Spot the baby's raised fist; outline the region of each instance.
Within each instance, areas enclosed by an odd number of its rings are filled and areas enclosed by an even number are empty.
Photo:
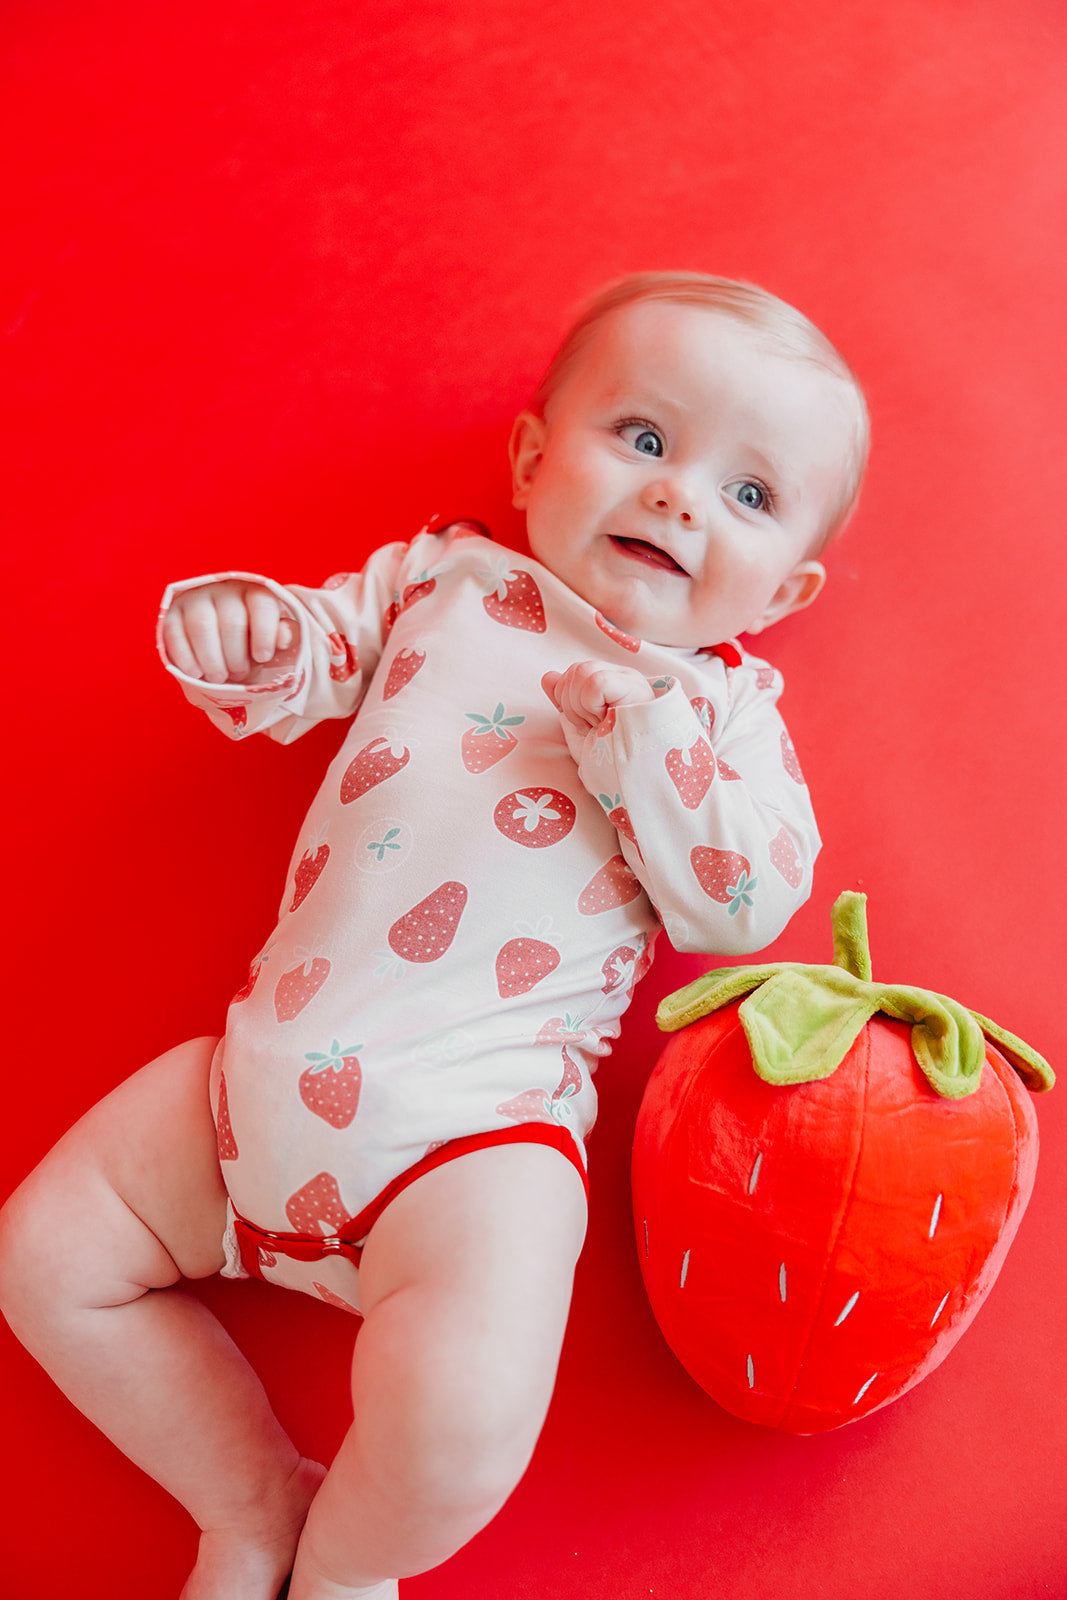
[[[655,695],[649,680],[633,668],[595,661],[572,664],[564,673],[550,672],[541,677],[542,686],[561,714],[578,732],[583,734],[599,726],[610,709],[623,705],[644,703],[654,699]]]
[[[294,639],[294,624],[283,614],[280,600],[266,587],[240,580],[224,580],[181,592],[168,609],[162,624],[162,641],[169,661],[186,676],[214,683],[242,683],[256,667],[271,662],[280,651],[287,649]]]

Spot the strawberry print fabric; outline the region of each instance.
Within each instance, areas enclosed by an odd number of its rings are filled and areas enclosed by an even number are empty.
[[[236,1211],[265,1230],[330,1235],[373,1202],[387,1185],[449,1140],[542,1121],[567,1129],[580,1160],[597,1111],[591,1072],[610,1046],[661,927],[678,948],[737,955],[769,944],[807,897],[819,842],[803,777],[777,710],[781,676],[732,645],[716,651],[673,650],[627,637],[537,563],[459,525],[378,549],[361,574],[338,574],[316,590],[232,572],[170,586],[163,611],[180,590],[234,576],[272,589],[297,627],[293,646],[244,685],[204,685],[169,666],[189,699],[235,741],[258,731],[287,744],[323,717],[356,717],[312,804],[287,874],[278,923],[231,1004],[211,1083],[224,1176]],[[616,711],[583,740],[566,728],[539,684],[543,674],[589,658],[623,663],[648,676],[656,700]],[[339,1258],[313,1264],[264,1259],[264,1277],[356,1305],[355,1269]],[[228,1273],[243,1275],[230,1240]]]

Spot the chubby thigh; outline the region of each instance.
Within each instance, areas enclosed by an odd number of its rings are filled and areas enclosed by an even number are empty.
[[[585,1188],[576,1167],[558,1151],[543,1145],[509,1144],[473,1151],[427,1173],[394,1198],[371,1230],[360,1267],[361,1297],[369,1328],[390,1320],[382,1314],[391,1303],[421,1301],[427,1315],[404,1320],[410,1337],[425,1344],[426,1380],[432,1391],[435,1366],[447,1368],[451,1404],[489,1404],[497,1420],[509,1417],[521,1455],[531,1452],[550,1400],[569,1310],[575,1268],[585,1236],[587,1213]],[[413,1351],[412,1372],[421,1368],[420,1353]]]
[[[25,1248],[38,1251],[59,1293],[77,1295],[80,1283],[86,1303],[121,1303],[145,1289],[165,1287],[182,1278],[210,1277],[222,1267],[226,1200],[209,1097],[210,1064],[216,1040],[203,1037],[176,1047],[129,1077],[81,1118],[27,1179],[9,1203],[5,1223],[23,1234]]]
[[[410,1575],[430,1569],[460,1547],[494,1515],[527,1468],[551,1398],[586,1218],[584,1180],[568,1157],[547,1146],[512,1144],[472,1151],[423,1174],[391,1200],[371,1229],[360,1270],[366,1318],[355,1344],[352,1391],[355,1419],[312,1506],[294,1576],[294,1594],[309,1571],[346,1575],[351,1591],[363,1593],[386,1574]]]

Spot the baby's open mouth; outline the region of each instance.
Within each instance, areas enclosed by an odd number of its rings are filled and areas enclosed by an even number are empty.
[[[630,557],[665,570],[685,575],[685,569],[665,551],[646,541],[634,538],[613,536],[612,542]]]

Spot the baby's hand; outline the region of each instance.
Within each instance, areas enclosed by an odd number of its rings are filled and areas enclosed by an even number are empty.
[[[162,641],[170,662],[187,676],[215,683],[244,681],[255,666],[267,663],[294,641],[294,626],[282,613],[281,602],[266,587],[238,580],[226,580],[181,592],[169,608],[162,623]]]
[[[656,698],[649,681],[633,668],[592,661],[573,664],[564,673],[548,672],[541,678],[542,686],[561,714],[582,735],[599,726],[609,710],[621,705],[644,703]]]

